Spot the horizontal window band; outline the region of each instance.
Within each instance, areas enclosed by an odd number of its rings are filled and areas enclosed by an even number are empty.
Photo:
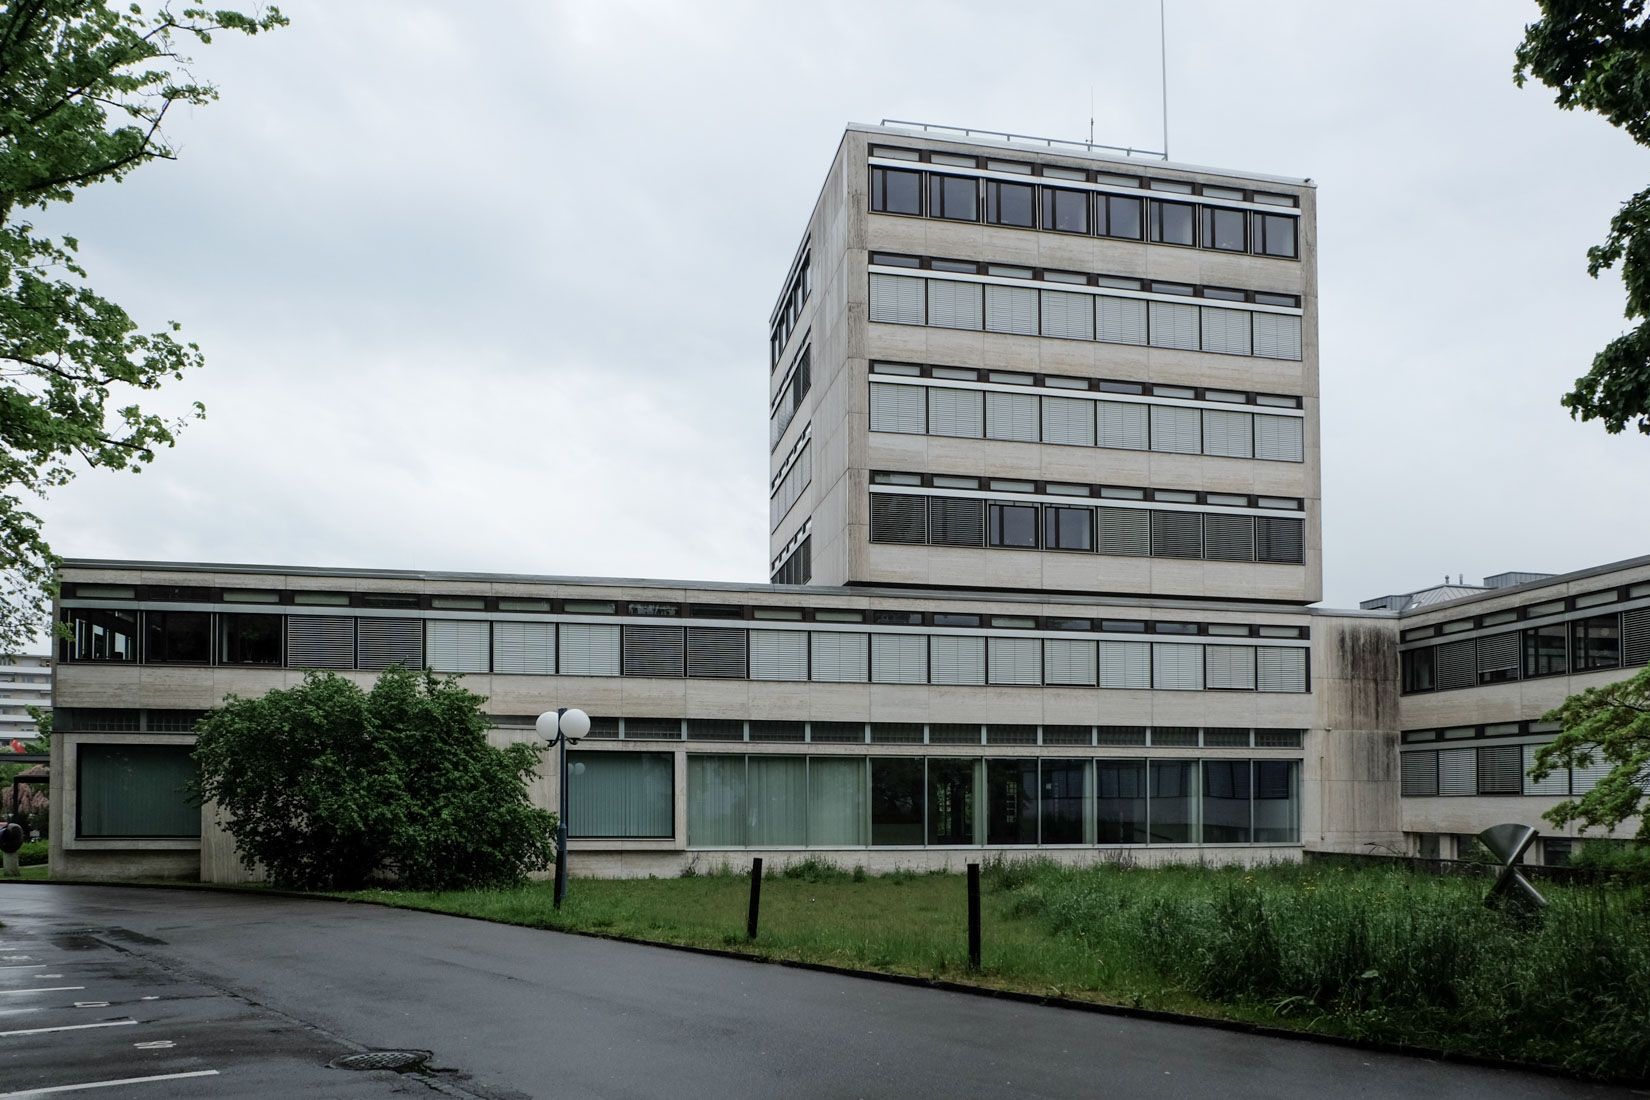
[[[1077,508],[1111,508],[1140,511],[1157,511],[1302,519],[1303,512],[1289,510],[1141,500],[1037,494],[1013,494],[1002,491],[933,488],[916,486],[872,485],[869,491],[874,495],[897,495],[978,500],[1007,504],[1035,504]]]
[[[1190,399],[1144,394],[1117,393],[1105,390],[1082,390],[1060,387],[994,382],[974,382],[931,377],[879,373],[873,369],[868,372],[869,381],[876,384],[916,386],[934,389],[1005,393],[1146,405],[1157,405],[1291,417],[1305,419],[1305,408],[1276,405],[1230,402],[1211,399]]]
[[[1021,288],[1029,288],[1074,293],[1084,293],[1094,297],[1123,299],[1196,306],[1230,312],[1264,313],[1301,318],[1305,309],[1246,302],[1242,303],[1188,295],[1167,294],[1053,281],[1015,278],[928,269],[880,265],[868,264],[868,273],[875,274]]]

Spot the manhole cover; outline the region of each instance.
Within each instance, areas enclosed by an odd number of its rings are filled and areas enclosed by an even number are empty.
[[[432,1056],[432,1052],[416,1050],[382,1050],[365,1052],[338,1057],[329,1064],[330,1068],[350,1070],[381,1070],[404,1071],[416,1069]]]

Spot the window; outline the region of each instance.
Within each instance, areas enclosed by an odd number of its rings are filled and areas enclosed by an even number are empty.
[[[1297,237],[1297,218],[1290,216],[1255,213],[1254,218],[1255,252],[1262,255],[1292,258],[1298,256]]]
[[[1253,764],[1253,829],[1252,840],[1256,843],[1298,843],[1300,839],[1299,828],[1300,808],[1299,785],[1299,761],[1255,760]]]
[[[670,838],[674,830],[674,767],[672,754],[573,751],[570,755],[568,822],[569,836],[583,838]]]
[[[201,810],[189,800],[186,787],[197,775],[189,745],[138,745],[80,744],[77,749],[77,833],[78,837],[191,838],[200,836]]]
[[[1149,793],[1149,840],[1154,843],[1194,843],[1198,835],[1197,818],[1198,766],[1196,761],[1174,761],[1154,760],[1149,763],[1150,786]]]
[[[929,498],[930,541],[936,545],[979,547],[984,543],[984,501],[939,497]]]
[[[1024,548],[1037,548],[1037,508],[1033,505],[1016,505],[993,503],[988,508],[989,526],[989,545],[997,547]]]
[[[1617,667],[1621,664],[1619,615],[1611,614],[1571,622],[1575,672]]]
[[[976,179],[933,174],[929,176],[929,216],[951,220],[978,221],[978,188]]]
[[[911,495],[895,495],[878,493],[871,496],[871,541],[876,542],[922,545],[927,542],[927,511],[924,497]]]
[[[1085,551],[1093,551],[1093,509],[1078,507],[1044,506],[1044,546],[1049,549]]]
[[[73,636],[63,644],[66,659],[77,661],[135,662],[138,656],[137,635],[137,615],[136,611],[81,608],[66,611],[66,618]]]
[[[1430,691],[1434,689],[1434,647],[1428,647],[1407,651],[1400,653],[1402,691],[1406,693]]]
[[[1150,238],[1153,242],[1192,246],[1196,244],[1195,205],[1154,199],[1150,201]]]
[[[1031,228],[1035,227],[1035,191],[1032,185],[989,180],[986,184],[987,214],[986,220],[992,224]]]
[[[986,762],[987,802],[987,843],[994,845],[1031,845],[1038,841],[1037,797],[1038,781],[1038,762],[1034,759],[991,759]]]
[[[1251,769],[1249,760],[1204,760],[1202,764],[1202,839],[1204,843],[1249,843],[1251,834]]]
[[[1139,240],[1141,236],[1141,199],[1121,196],[1104,195],[1099,198],[1098,208],[1101,221],[1098,227],[1101,235],[1117,238]]]
[[[924,836],[923,760],[919,758],[872,758],[870,762],[871,845],[922,845]]]
[[[490,624],[484,621],[430,620],[425,623],[427,666],[437,672],[486,673],[490,671]]]
[[[286,651],[288,667],[311,668],[350,669],[355,667],[355,624],[352,618],[340,616],[294,616],[286,618]]]
[[[211,615],[204,612],[151,611],[145,614],[145,662],[153,663],[209,664],[211,655]]]
[[[1144,760],[1099,760],[1097,764],[1097,842],[1103,844],[1137,844],[1145,842],[1147,835],[1147,802],[1146,798],[1147,766]]]
[[[1205,247],[1219,250],[1239,252],[1247,252],[1247,235],[1246,230],[1247,214],[1243,211],[1209,207],[1202,207],[1202,237]]]
[[[1084,817],[1089,794],[1090,767],[1088,761],[1044,759],[1040,767],[1040,818],[1039,839],[1042,844],[1084,844]]]
[[[417,619],[363,618],[357,621],[356,631],[357,635],[356,646],[357,667],[361,669],[380,670],[399,664],[411,669],[423,668],[424,662],[424,633],[422,621]]]
[[[921,173],[914,171],[874,167],[871,170],[871,207],[872,211],[912,215],[921,215]]]
[[[218,619],[218,663],[225,665],[280,665],[282,661],[281,640],[281,617],[277,615],[239,614],[219,614]]]
[[[977,843],[975,836],[975,775],[981,761],[969,759],[929,758],[927,762],[927,786],[928,802],[927,843],[935,845],[969,845]]]
[[[556,646],[555,623],[495,622],[493,626],[493,671],[503,674],[527,674],[550,675],[556,671]]]
[[[1085,234],[1089,232],[1089,198],[1086,192],[1057,188],[1043,188],[1043,216],[1042,225],[1045,230]]]

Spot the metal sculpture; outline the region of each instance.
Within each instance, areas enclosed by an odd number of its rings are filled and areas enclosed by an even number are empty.
[[[1539,834],[1533,827],[1520,824],[1501,824],[1477,833],[1477,840],[1503,864],[1498,877],[1485,899],[1485,905],[1492,906],[1503,900],[1515,899],[1536,909],[1545,908],[1548,903],[1541,893],[1522,875],[1517,865],[1518,861],[1530,847]]]

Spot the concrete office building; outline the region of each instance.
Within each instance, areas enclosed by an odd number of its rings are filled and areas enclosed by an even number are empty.
[[[58,607],[74,638],[59,648],[55,873],[237,876],[226,836],[177,798],[195,718],[230,691],[245,696],[297,682],[305,668],[332,668],[365,681],[394,662],[462,674],[488,702],[500,739],[532,738],[532,717],[556,706],[582,706],[595,720],[570,795],[575,873],[644,874],[745,859],[751,850],[881,867],[957,866],[984,853],[1037,851],[1058,858],[1257,860],[1410,845],[1399,781],[1399,631],[1405,611],[1312,609],[1321,592],[1314,199],[1312,182],[1129,158],[1100,148],[898,126],[851,126],[844,135],[770,318],[771,578],[770,585],[69,560]],[[534,795],[554,805],[550,779]]]
[[[49,711],[51,706],[52,682],[52,659],[50,654],[24,654],[7,656],[0,654],[0,746],[8,745],[14,740],[29,741],[39,736],[35,718],[28,712],[31,707]]]

